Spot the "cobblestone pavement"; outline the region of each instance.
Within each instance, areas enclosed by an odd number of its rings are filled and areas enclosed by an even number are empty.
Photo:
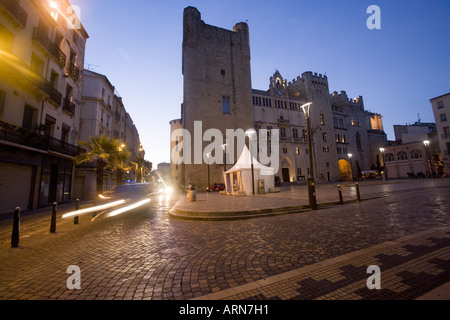
[[[251,292],[257,282],[263,290],[241,295],[222,295],[222,297],[245,299],[313,299],[317,298],[338,299],[371,299],[384,298],[413,299],[449,281],[449,245],[450,179],[426,180],[402,184],[401,188],[391,193],[386,185],[380,185],[378,193],[383,198],[299,213],[258,219],[231,221],[188,221],[169,218],[168,212],[175,204],[176,200],[155,197],[148,209],[108,218],[101,216],[92,222],[92,216],[81,216],[79,225],[73,225],[73,220],[58,220],[56,234],[49,234],[46,224],[49,218],[28,224],[23,218],[19,249],[10,249],[10,227],[8,221],[0,222],[0,299],[32,300],[109,300],[130,299],[176,300],[198,298],[247,285]],[[378,264],[382,271],[382,278],[393,279],[393,286],[385,285],[390,291],[372,295],[360,292],[365,286],[367,263]],[[81,290],[67,289],[67,267],[75,265],[81,269]],[[300,291],[284,286],[267,287],[274,278],[281,275],[280,284],[284,280],[294,284]],[[417,289],[419,282],[428,284],[421,291]],[[356,260],[338,260],[342,256]],[[317,268],[321,274],[310,274]]]

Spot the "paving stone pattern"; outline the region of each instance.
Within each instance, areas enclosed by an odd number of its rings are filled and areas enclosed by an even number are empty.
[[[406,183],[401,192],[390,193],[388,189],[379,191],[383,198],[295,214],[240,221],[187,221],[170,218],[167,211],[175,205],[176,200],[153,199],[149,209],[108,218],[102,216],[91,223],[91,216],[81,216],[79,225],[73,225],[73,221],[57,219],[57,234],[49,234],[47,226],[28,227],[24,217],[19,249],[10,249],[10,224],[0,223],[0,299],[67,300],[142,300],[176,300],[196,298],[259,281],[377,245],[391,242],[402,237],[450,225],[450,180],[416,182],[407,189]],[[386,269],[383,276],[390,272],[400,288],[395,288],[383,282],[390,291],[380,291],[381,298],[398,294],[397,298],[411,299],[421,293],[411,293],[420,281],[427,281],[426,290],[435,288],[448,278],[448,234],[430,234],[424,239],[380,249],[371,261]],[[367,260],[361,260],[328,267],[323,276],[298,278],[294,289],[290,284],[238,298],[289,299],[344,298],[371,299],[375,297],[359,291],[367,278],[355,274],[364,270]],[[67,269],[72,264],[81,268],[81,290],[68,290],[66,283],[68,276]],[[311,291],[300,289],[312,286]],[[408,268],[396,268],[410,264]]]

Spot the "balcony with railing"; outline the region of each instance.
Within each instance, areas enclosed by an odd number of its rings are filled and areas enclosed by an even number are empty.
[[[76,112],[76,105],[67,98],[64,98],[63,103],[63,111],[67,112],[69,115],[74,116]]]
[[[44,78],[40,78],[37,82],[38,88],[42,90],[44,93],[48,95],[51,102],[55,104],[58,108],[61,104],[62,98],[62,94],[56,89],[53,86],[49,81]]]
[[[450,139],[450,132],[443,132],[445,133],[441,134],[442,139]]]
[[[19,25],[20,25],[25,28],[26,27],[28,15],[26,11],[22,8],[17,0],[2,0],[1,2],[0,0],[0,5],[4,7],[9,13],[18,26]]]
[[[46,33],[44,29],[37,27],[35,27],[33,33],[33,37],[32,39],[41,45],[47,52],[53,56],[60,67],[62,68],[65,66],[66,62],[66,56],[62,51],[57,44],[51,41],[51,40]]]
[[[69,75],[74,81],[78,81],[79,77],[80,71],[75,65],[74,62],[70,61],[69,62],[69,70],[68,68]]]
[[[7,142],[29,147],[44,151],[51,151],[74,157],[85,152],[85,150],[77,146],[65,142],[52,137],[47,136],[16,126],[0,120],[0,141],[2,140]]]
[[[52,137],[47,137],[48,141],[48,150],[75,157],[80,154],[84,152],[85,152],[85,150],[81,148],[63,141]]]

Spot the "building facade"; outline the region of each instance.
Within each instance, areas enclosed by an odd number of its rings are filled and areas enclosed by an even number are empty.
[[[388,179],[399,179],[425,177],[429,177],[433,175],[433,171],[437,175],[437,170],[433,167],[432,160],[432,153],[430,150],[430,146],[428,146],[421,141],[417,141],[415,142],[400,143],[398,142],[386,147],[384,153],[385,173]]]
[[[446,175],[448,175],[450,171],[450,93],[448,93],[432,99],[430,101],[432,105],[434,115],[436,123],[437,132],[439,141],[439,145],[441,153],[442,161]]]
[[[328,88],[328,82],[326,76],[307,72],[290,83],[282,77],[278,70],[270,79],[268,91],[253,90],[253,109],[255,128],[259,133],[261,129],[266,130],[270,142],[271,130],[279,129],[279,166],[276,180],[282,182],[304,181],[310,174],[308,155],[306,118],[301,106],[309,102],[313,102],[310,112],[312,146],[314,157],[314,175],[317,181],[337,181],[339,174],[339,169],[336,162],[337,152],[333,142],[334,133],[332,124],[333,119]]]
[[[78,125],[80,116],[82,75],[86,42],[89,36],[81,24],[76,26],[69,24],[61,12],[66,12],[71,4],[65,0],[54,1],[56,8],[50,6],[50,2],[33,0],[9,0],[0,2],[0,180],[0,213],[14,211],[15,206],[19,206],[24,210],[45,206],[55,202],[62,203],[71,201],[73,196],[74,157],[83,151],[76,146],[79,136]]]
[[[386,163],[388,170],[394,172],[391,174],[393,178],[404,178],[413,176],[420,172],[427,176],[436,175],[442,176],[444,173],[444,166],[443,166],[437,131],[437,127],[435,123],[423,123],[419,121],[412,124],[398,125],[394,125],[395,142],[390,142],[385,150],[387,160]],[[424,164],[420,167],[419,159],[424,159]],[[393,165],[395,170],[389,170]]]
[[[350,180],[358,175],[358,171],[368,170],[375,165],[379,153],[379,148],[385,146],[387,141],[383,128],[381,115],[365,111],[362,96],[357,99],[349,99],[345,92],[330,94],[327,76],[307,71],[289,83],[278,70],[270,77],[268,90],[251,89],[249,30],[248,25],[240,22],[231,31],[211,26],[204,23],[198,10],[189,6],[184,12],[183,70],[184,80],[184,99],[180,118],[170,122],[171,130],[172,176],[183,185],[192,183],[202,189],[213,183],[223,181],[223,172],[237,161],[238,155],[234,141],[224,141],[224,150],[218,155],[214,155],[216,163],[209,165],[204,154],[202,163],[193,164],[194,157],[188,148],[195,144],[190,136],[188,142],[180,132],[181,128],[191,134],[200,133],[202,137],[205,131],[212,128],[218,129],[225,138],[227,129],[255,129],[258,135],[267,133],[268,153],[273,154],[275,146],[279,155],[277,181],[284,182],[305,181],[313,172],[317,182]],[[306,119],[302,106],[307,103],[312,103],[310,110],[311,132],[314,172],[309,168]],[[275,129],[279,130],[279,145],[272,145],[272,133]],[[173,160],[173,150],[185,155],[181,164]],[[194,124],[202,123],[201,132]],[[211,142],[202,143],[203,150]],[[228,154],[230,146],[235,154]],[[218,161],[223,157],[224,161]]]
[[[387,145],[387,137],[383,127],[382,115],[366,111],[362,95],[357,98],[349,98],[344,90],[339,93],[333,92],[331,95],[333,117],[334,137],[336,144],[340,176],[341,181],[350,180],[355,177],[359,177],[362,171],[369,171],[374,169],[381,160],[381,153],[379,150]]]
[[[103,135],[107,135],[111,140],[116,139],[120,140],[125,150],[131,154],[129,158],[132,162],[135,157],[144,158],[145,153],[142,147],[137,129],[125,107],[121,98],[114,87],[106,76],[89,70],[84,70],[83,77],[80,120],[80,141],[89,141],[91,136],[97,137]],[[97,192],[96,183],[96,163],[85,163],[76,167],[75,178],[75,189],[74,194],[76,198],[83,199],[91,199],[95,197]],[[104,190],[107,191],[111,190],[113,186],[117,184],[117,177],[115,172],[105,171],[104,180]],[[125,179],[135,181],[136,175],[131,169]]]

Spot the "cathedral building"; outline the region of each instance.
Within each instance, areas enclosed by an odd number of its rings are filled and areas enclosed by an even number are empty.
[[[237,23],[232,31],[208,25],[202,22],[200,12],[195,8],[189,7],[184,10],[183,66],[184,86],[184,99],[181,110],[181,118],[171,121],[171,176],[181,185],[194,184],[201,190],[217,182],[223,182],[223,173],[235,164],[242,150],[238,150],[233,140],[224,140],[222,155],[208,153],[208,158],[200,151],[207,149],[213,139],[198,139],[193,136],[205,137],[208,129],[216,129],[226,138],[229,130],[233,131],[255,129],[260,139],[262,134],[267,135],[268,154],[278,153],[279,161],[270,164],[277,167],[276,181],[285,182],[305,181],[313,174],[318,183],[349,180],[375,165],[379,148],[386,145],[387,140],[383,128],[381,115],[365,111],[362,97],[350,100],[344,91],[330,93],[327,76],[307,71],[292,81],[285,80],[278,70],[271,76],[266,90],[252,89],[249,26],[245,23]],[[314,172],[309,168],[306,119],[302,106],[312,102],[310,110],[311,133]],[[280,143],[274,144],[272,136],[276,129]],[[211,156],[225,161],[207,162]],[[174,160],[174,154],[182,156],[182,161]]]

